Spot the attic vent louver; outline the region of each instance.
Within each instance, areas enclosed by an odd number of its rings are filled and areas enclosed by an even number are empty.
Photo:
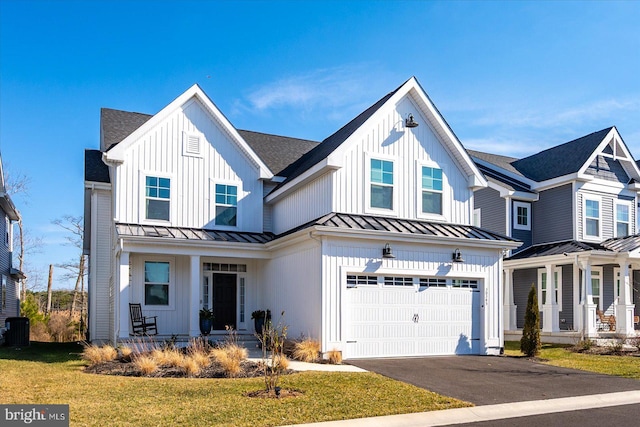
[[[200,134],[188,132],[183,132],[183,155],[188,156],[192,156],[199,157],[202,155],[201,150],[201,142],[202,138]]]

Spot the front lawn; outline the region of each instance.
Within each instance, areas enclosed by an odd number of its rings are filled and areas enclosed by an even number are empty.
[[[581,370],[636,379],[640,379],[640,358],[636,356],[590,354],[569,351],[570,346],[557,344],[543,344],[541,351],[538,357],[545,363],[556,366]],[[509,341],[505,343],[505,354],[511,356],[524,356],[520,351],[520,343],[517,341]]]
[[[305,391],[302,396],[283,399],[262,399],[245,397],[245,393],[265,388],[262,378],[230,379],[193,379],[126,377],[88,374],[81,371],[87,363],[78,358],[83,348],[76,344],[34,343],[29,347],[21,349],[0,347],[0,386],[3,403],[70,404],[71,426],[102,426],[111,425],[128,426],[185,425],[268,426],[376,416],[472,406],[465,402],[443,396],[371,373],[307,372],[282,376],[281,387]]]

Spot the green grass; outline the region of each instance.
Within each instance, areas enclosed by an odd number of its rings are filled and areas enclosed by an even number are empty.
[[[32,343],[30,347],[20,349],[0,347],[0,387],[3,403],[69,404],[71,424],[75,426],[101,426],[108,425],[131,426],[182,425],[267,426],[356,418],[472,406],[471,404],[443,396],[371,373],[305,372],[281,377],[281,387],[305,391],[302,396],[284,399],[261,399],[244,397],[245,393],[265,388],[263,379],[169,379],[109,376],[88,374],[81,372],[86,363],[78,359],[83,347],[75,344]]]
[[[576,353],[567,350],[568,345],[552,344],[543,344],[541,351],[538,357],[544,360],[544,363],[555,366],[575,369],[629,378],[640,379],[640,358],[631,356],[621,356],[599,355]],[[518,341],[505,342],[505,354],[511,356],[524,356],[520,351]]]

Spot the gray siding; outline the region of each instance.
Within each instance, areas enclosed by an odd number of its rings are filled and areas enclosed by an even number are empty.
[[[573,316],[574,312],[573,301],[573,264],[562,266],[562,307],[559,316],[560,320],[559,325],[561,330],[573,330]]]
[[[520,230],[514,229],[512,232],[512,237],[523,242],[523,245],[516,249],[511,252],[514,254],[532,245],[532,232],[527,230]]]
[[[599,154],[588,167],[585,173],[602,179],[617,182],[628,183],[629,178],[621,164],[620,161],[605,157]]]
[[[603,282],[602,286],[603,300],[603,310],[606,315],[615,315],[614,298],[615,300],[615,285],[613,271],[614,267],[618,267],[613,265],[604,265],[603,268]]]
[[[600,215],[602,223],[602,233],[601,240],[603,240],[615,237],[614,233],[616,216],[615,207],[616,202],[620,201],[631,202],[630,208],[629,227],[629,235],[635,234],[636,230],[636,215],[634,207],[634,203],[631,198],[623,196],[614,196],[606,194],[579,191],[578,196],[577,216],[578,220],[577,228],[578,232],[578,240],[584,240],[584,198],[590,196],[595,196],[601,199],[601,210]]]
[[[5,276],[6,290],[6,300],[4,305],[0,296],[0,328],[4,328],[6,317],[12,317],[19,316],[19,304],[17,283],[10,275],[12,259],[12,255],[9,251],[9,247],[6,245],[5,238],[7,230],[6,225],[6,221],[7,217],[5,212],[0,209],[0,275]]]
[[[532,213],[532,218],[533,244],[573,239],[573,193],[571,184],[562,186],[543,191],[539,193],[539,200],[533,204]]]
[[[481,227],[494,232],[504,234],[506,233],[506,215],[505,206],[506,200],[499,196],[499,192],[490,188],[484,188],[474,193],[474,207],[481,209]]]
[[[514,302],[517,307],[516,324],[517,328],[522,329],[524,326],[524,319],[527,303],[528,294],[532,284],[537,285],[537,269],[531,269],[515,270],[513,273],[513,280]]]

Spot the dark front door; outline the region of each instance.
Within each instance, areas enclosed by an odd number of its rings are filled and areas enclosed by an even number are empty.
[[[213,273],[213,280],[212,307],[214,313],[213,330],[225,330],[226,325],[236,328],[236,274],[221,274]]]

